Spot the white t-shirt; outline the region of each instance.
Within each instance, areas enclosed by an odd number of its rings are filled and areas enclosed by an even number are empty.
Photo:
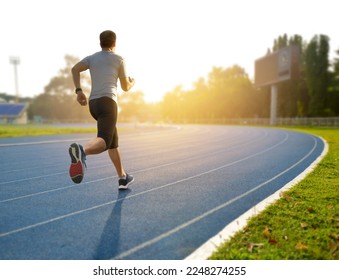
[[[113,52],[109,51],[100,51],[84,58],[81,62],[89,67],[91,78],[92,85],[89,100],[90,100],[102,97],[108,97],[112,98],[117,103],[117,83],[118,79],[122,79],[127,77],[126,66],[123,58]]]

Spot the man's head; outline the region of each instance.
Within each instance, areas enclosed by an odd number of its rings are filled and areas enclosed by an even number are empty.
[[[113,31],[107,30],[105,31],[103,31],[100,35],[100,46],[103,48],[110,48],[115,47],[116,41],[116,35]]]

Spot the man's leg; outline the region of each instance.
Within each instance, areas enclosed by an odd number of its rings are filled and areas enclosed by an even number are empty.
[[[134,182],[134,178],[133,176],[128,174],[125,172],[123,167],[120,153],[119,148],[110,148],[112,149],[108,149],[108,151],[110,158],[114,165],[116,169],[117,173],[119,177],[119,190],[126,190],[131,183]]]
[[[84,151],[86,155],[90,155],[97,154],[104,152],[106,149],[106,144],[104,139],[100,137],[96,137],[84,145]]]
[[[119,178],[125,177],[126,176],[126,172],[124,170],[122,163],[122,161],[120,153],[119,148],[116,148],[112,149],[108,149],[108,153],[111,160],[115,167]]]

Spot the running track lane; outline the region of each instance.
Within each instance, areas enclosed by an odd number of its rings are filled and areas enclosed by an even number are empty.
[[[323,152],[324,144],[322,140],[312,135],[276,129],[228,126],[182,126],[158,128],[121,133],[120,139],[125,168],[135,176],[135,182],[128,191],[118,191],[115,173],[106,153],[88,158],[87,163],[88,168],[83,183],[74,186],[68,175],[69,159],[67,148],[75,139],[83,144],[94,135],[70,135],[6,139],[0,139],[0,259],[183,259],[224,228],[227,224],[282,187],[306,169]]]

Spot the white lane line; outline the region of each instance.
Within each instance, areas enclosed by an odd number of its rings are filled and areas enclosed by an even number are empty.
[[[74,139],[56,140],[48,140],[42,141],[28,142],[12,143],[4,144],[0,144],[0,148],[3,147],[9,147],[22,146],[35,145],[48,144],[61,143],[70,142],[87,141],[93,138],[80,138],[78,139]]]
[[[73,185],[61,187],[53,189],[16,197],[11,198],[3,200],[0,200],[0,203],[8,202],[31,197],[44,194],[50,193],[67,189],[77,186],[79,185]],[[197,156],[194,156],[186,159],[155,166],[142,169],[131,172],[134,174],[137,174],[142,172],[154,170],[173,165],[177,165],[177,164],[189,161],[200,159],[202,156],[201,155]],[[57,173],[39,176],[21,179],[5,182],[0,183],[0,187],[2,185],[19,182],[26,181],[33,179],[39,179],[51,176],[65,174],[68,172],[61,172]],[[213,152],[203,156],[205,158],[209,156],[215,156],[213,155],[224,153],[246,144],[249,142],[247,140],[243,143],[238,143],[237,145],[229,147],[228,148]],[[99,182],[106,180],[110,180],[118,176],[110,176],[101,179],[95,180],[90,181],[82,183],[82,185],[87,185],[93,183]],[[250,143],[254,143],[259,141],[267,136],[267,132],[260,136],[262,137],[258,137],[254,142],[252,139]],[[111,166],[111,164],[107,164],[109,165],[97,166],[90,169],[96,169]]]
[[[0,182],[0,186],[2,185],[6,185],[10,184],[23,182],[26,181],[38,179],[45,178],[53,176],[62,175],[60,174],[65,174],[68,172],[60,172],[51,174],[37,176],[26,178],[18,179],[10,181],[2,182]]]
[[[124,200],[128,199],[145,194],[152,192],[157,191],[161,189],[187,181],[209,174],[222,169],[236,164],[257,156],[265,153],[276,148],[281,145],[287,141],[289,137],[287,133],[285,133],[285,138],[281,141],[274,145],[269,148],[246,157],[224,165],[186,178],[170,183],[151,189],[132,195],[125,197]],[[115,200],[109,202],[92,207],[84,209],[64,215],[60,216],[50,219],[34,224],[14,230],[2,233],[0,233],[0,238],[3,237],[30,229],[43,225],[70,217],[76,215],[80,214],[112,204],[120,200]]]
[[[176,233],[181,230],[197,222],[218,211],[235,202],[240,199],[261,188],[267,184],[275,180],[289,171],[298,165],[310,156],[317,147],[317,142],[313,137],[315,143],[311,151],[307,154],[301,159],[297,162],[291,166],[275,176],[240,195],[212,209],[182,224],[175,228],[156,237],[130,249],[113,258],[116,259],[122,259],[136,252],[154,244],[171,235]],[[187,258],[190,259],[199,259],[197,258]]]
[[[39,169],[47,169],[47,170],[52,168],[55,169],[61,167],[65,167],[65,162],[61,162],[62,159],[63,161],[66,157],[68,162],[69,159],[68,152],[64,154],[63,158],[59,158],[57,162],[59,163],[51,164],[44,164],[39,166],[35,166],[37,165],[37,161],[32,163],[30,163],[30,167],[15,169],[8,170],[4,170],[0,171],[0,176],[3,176],[10,173],[17,173],[28,172],[33,171]],[[105,161],[107,159],[103,159],[98,157],[96,160],[91,160],[91,164],[95,166],[91,168],[86,169],[88,170],[91,169],[95,169],[102,168],[102,166],[98,167],[96,165]],[[49,173],[51,174],[42,175],[40,176],[45,176],[47,177],[55,175],[60,173]],[[16,182],[16,180],[11,180],[13,181],[1,182],[0,185],[2,184]],[[29,178],[24,178],[25,180],[29,180],[32,178],[34,179],[35,177],[27,177]],[[112,166],[112,164],[105,164],[105,166]],[[43,159],[39,159],[40,163]],[[69,173],[67,172],[65,171],[65,173]],[[23,179],[19,179],[17,180],[21,180]]]
[[[3,185],[13,184],[21,182],[33,180],[45,178],[55,176],[68,174],[68,171],[64,171],[62,172],[54,173],[43,175],[26,178],[18,179],[10,181],[2,182],[0,182],[0,186]],[[86,169],[88,170],[97,169],[101,169],[108,166],[112,166],[112,164],[104,164],[106,165],[96,166],[92,168]],[[40,169],[42,168],[41,166]]]
[[[13,201],[27,198],[45,194],[55,192],[64,190],[72,188],[76,188],[80,186],[77,184],[73,184],[71,185],[62,187],[44,191],[39,192],[21,196],[7,199],[3,200],[0,201],[0,203],[10,202]],[[93,183],[101,182],[110,179],[118,177],[116,176],[110,176],[112,177],[107,177],[94,180],[87,182],[83,182],[82,185],[87,185]]]

